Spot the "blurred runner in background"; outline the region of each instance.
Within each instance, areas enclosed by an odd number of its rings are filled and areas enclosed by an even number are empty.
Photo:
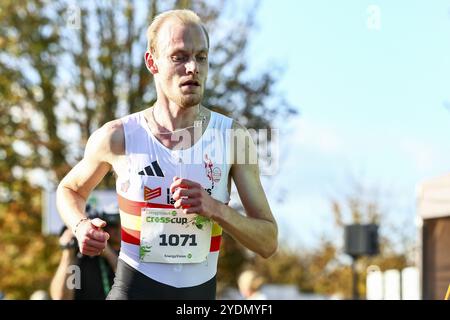
[[[51,283],[50,290],[51,298],[55,300],[76,300],[105,299],[111,288],[117,266],[118,253],[120,249],[120,218],[117,206],[108,207],[104,211],[98,212],[88,204],[86,208],[86,212],[91,219],[99,218],[108,223],[104,230],[109,233],[110,237],[108,244],[101,255],[91,257],[80,253],[77,240],[72,231],[64,227],[61,233],[60,240],[60,246],[62,250],[61,260],[55,275]]]

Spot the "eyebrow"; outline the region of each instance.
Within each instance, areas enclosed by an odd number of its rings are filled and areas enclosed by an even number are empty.
[[[171,55],[179,53],[189,54],[189,51],[184,49],[175,49],[169,54]],[[210,51],[206,48],[203,48],[199,50],[195,53],[207,53]]]

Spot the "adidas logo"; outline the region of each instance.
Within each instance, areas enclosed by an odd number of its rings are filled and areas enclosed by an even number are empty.
[[[146,167],[138,173],[140,175],[155,176],[155,175],[159,177],[164,177],[164,175],[157,161],[153,161],[150,165]]]

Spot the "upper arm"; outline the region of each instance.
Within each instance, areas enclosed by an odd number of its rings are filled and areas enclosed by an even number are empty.
[[[233,131],[236,138],[232,144],[233,152],[233,162],[231,168],[231,175],[238,191],[239,196],[246,212],[249,217],[267,220],[275,223],[275,220],[271,212],[270,207],[261,183],[260,178],[259,166],[257,162],[257,149],[250,134],[246,128],[236,122],[233,122]]]
[[[76,165],[72,169],[64,178],[61,182],[60,186],[68,188],[76,192],[81,196],[86,199],[94,188],[100,183],[103,178],[111,169],[114,157],[124,144],[123,133],[123,128],[119,119],[106,124],[94,132],[90,137],[87,142],[83,159]]]

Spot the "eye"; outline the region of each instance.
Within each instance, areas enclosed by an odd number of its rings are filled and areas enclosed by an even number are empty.
[[[199,56],[198,55],[197,60],[203,62],[207,61],[208,57],[203,55]]]
[[[186,60],[186,56],[184,55],[175,55],[171,57],[172,61],[175,62],[182,62]]]

